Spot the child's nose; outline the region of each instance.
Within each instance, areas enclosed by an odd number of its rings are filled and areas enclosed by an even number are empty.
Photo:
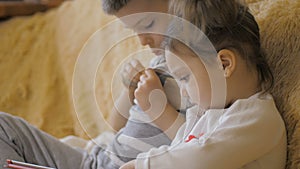
[[[140,34],[138,35],[141,45],[145,46],[149,45],[150,47],[154,45],[151,44],[153,44],[153,40],[149,35],[145,34]]]
[[[182,97],[188,97],[188,93],[185,87],[182,87],[181,89],[181,93]]]

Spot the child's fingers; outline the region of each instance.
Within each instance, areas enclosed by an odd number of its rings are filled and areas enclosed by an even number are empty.
[[[129,78],[133,78],[134,77],[138,74],[139,74],[139,70],[138,72],[130,63],[127,63],[125,66],[125,71],[128,73],[129,77]]]
[[[156,78],[157,75],[153,69],[149,68],[145,70],[145,72],[146,76],[150,77],[154,77],[155,76]]]
[[[137,82],[139,81],[135,80],[131,80],[127,77],[122,76],[122,82],[125,86],[126,87],[130,89],[133,88],[134,90],[137,86]]]
[[[147,80],[147,75],[146,74],[142,74],[139,79],[140,79],[141,82],[143,82]]]
[[[121,72],[122,81],[124,85],[128,87],[129,86],[131,82],[128,74],[126,71],[122,71],[124,72]]]
[[[123,73],[124,75],[123,79],[124,78],[130,79],[129,80],[129,81],[133,81],[135,84],[139,79],[140,74],[141,76],[141,72],[137,71],[134,67],[131,67],[133,66],[129,63],[125,65],[125,69]]]
[[[134,67],[136,71],[139,72],[143,71],[145,69],[144,66],[140,63],[141,62],[135,59],[134,59],[130,62],[133,67],[133,69]]]
[[[144,68],[139,61],[135,60],[131,60],[131,61],[125,64],[125,71],[126,71],[133,76],[137,75],[138,73],[144,70]]]

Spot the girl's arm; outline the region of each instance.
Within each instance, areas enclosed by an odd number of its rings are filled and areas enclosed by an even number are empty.
[[[121,165],[120,169],[135,169],[135,164],[136,160],[131,160],[133,161],[130,161],[126,163],[122,166]]]
[[[159,79],[154,70],[150,69],[147,69],[144,74],[140,76],[140,80],[137,88],[134,93],[135,98],[138,104],[144,112],[146,112],[157,126],[167,134],[170,139],[173,139],[181,125],[185,122],[184,116],[178,113],[174,108],[174,107],[169,104],[164,91],[161,83]]]
[[[235,105],[235,108],[230,108],[233,114],[228,114],[220,119],[215,120],[216,127],[210,125],[214,120],[214,115],[209,116],[207,114],[216,112],[206,112],[206,115],[199,120],[208,123],[197,123],[193,131],[193,135],[186,136],[183,134],[179,136],[184,140],[177,144],[172,144],[172,146],[162,146],[156,149],[151,149],[149,152],[138,155],[135,165],[136,169],[161,169],[166,168],[179,169],[183,168],[196,169],[200,168],[211,169],[221,168],[224,169],[241,168],[249,163],[256,169],[255,165],[261,165],[267,168],[284,168],[285,162],[286,148],[285,139],[286,139],[284,123],[272,102],[261,105],[256,104],[264,101],[259,100],[258,102],[244,106],[239,104]],[[204,132],[202,131],[203,125],[207,126]],[[195,130],[198,128],[202,130]]]

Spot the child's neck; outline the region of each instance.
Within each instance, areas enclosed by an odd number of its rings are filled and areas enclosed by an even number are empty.
[[[236,101],[236,100],[249,98],[251,96],[257,93],[262,89],[258,86],[260,86],[258,82],[257,72],[255,71],[249,71],[249,70],[245,64],[244,66],[240,67],[238,67],[236,71],[228,78],[227,79],[227,90],[228,88],[226,107],[228,107]]]

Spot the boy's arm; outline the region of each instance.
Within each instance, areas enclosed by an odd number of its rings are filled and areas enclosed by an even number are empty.
[[[121,94],[117,100],[116,100],[112,109],[112,111],[108,119],[108,122],[115,131],[119,131],[120,129],[124,127],[128,119],[129,115],[129,110],[132,105],[129,99],[128,90],[124,88]]]
[[[121,93],[119,97],[115,102],[110,115],[108,121],[112,128],[116,131],[118,131],[125,126],[129,116],[129,111],[132,105],[133,105],[134,93],[135,88],[136,90],[136,85],[142,70],[144,70],[144,68],[142,64],[137,60],[133,59],[128,63],[124,65],[121,75],[124,88]]]

